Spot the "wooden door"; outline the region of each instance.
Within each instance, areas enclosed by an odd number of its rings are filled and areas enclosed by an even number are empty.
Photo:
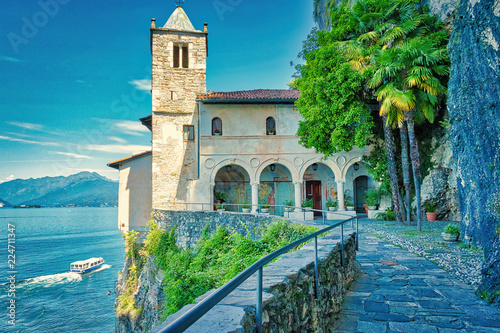
[[[360,176],[355,179],[355,187],[354,185],[355,193],[355,206],[356,212],[361,213],[365,213],[365,209],[363,205],[365,202],[364,195],[368,187],[368,177],[366,176]]]
[[[316,209],[321,210],[322,208],[321,187],[321,181],[306,181],[306,199],[313,199],[313,209]],[[316,212],[315,210],[314,214],[315,216],[320,215],[322,215],[321,212]]]

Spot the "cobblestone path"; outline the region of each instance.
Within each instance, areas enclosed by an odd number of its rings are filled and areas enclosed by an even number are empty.
[[[448,333],[463,332],[500,333],[500,310],[481,300],[471,287],[451,277],[447,272],[423,258],[396,247],[373,236],[361,233],[360,238],[360,246],[357,258],[361,266],[361,274],[348,293],[338,321],[333,332],[371,332],[378,333],[389,332]]]

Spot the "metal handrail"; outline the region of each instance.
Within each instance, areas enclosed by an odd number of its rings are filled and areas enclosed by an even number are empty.
[[[223,203],[223,205],[232,207],[233,206],[238,206],[238,211],[244,206],[256,207],[260,209],[263,205],[264,206],[283,208],[280,213],[286,212],[284,208],[293,208],[295,212],[299,212],[296,210],[299,210],[303,212],[305,219],[305,212],[321,212],[323,217],[323,221],[325,221],[325,213],[334,213],[338,215],[349,217],[349,218],[353,216],[347,214],[341,213],[347,211],[328,211],[310,208],[308,207],[303,207],[283,205],[258,204],[244,204],[246,203],[235,204]],[[189,206],[201,206],[201,211],[205,211],[204,207],[207,206],[211,208],[218,205],[217,203],[184,203],[166,203],[175,206],[180,205],[184,206],[187,211]],[[209,211],[213,211],[210,208]],[[248,213],[253,213],[252,211]],[[276,208],[274,211],[276,212]]]
[[[292,249],[314,238],[315,266],[315,297],[319,297],[319,278],[318,274],[319,270],[318,264],[317,237],[339,226],[341,227],[341,265],[344,266],[343,231],[343,225],[348,222],[356,220],[356,236],[355,241],[357,251],[358,247],[358,217],[355,216],[327,227],[302,238],[283,247],[260,259],[221,287],[219,290],[203,300],[165,328],[159,331],[159,333],[175,333],[182,332],[188,328],[240,285],[256,272],[258,272],[257,281],[256,328],[258,333],[262,333],[262,294],[263,266],[267,264],[279,256],[288,252]]]

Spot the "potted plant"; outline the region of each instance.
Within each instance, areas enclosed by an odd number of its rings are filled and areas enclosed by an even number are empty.
[[[327,207],[329,211],[334,211],[336,210],[338,206],[338,202],[337,200],[333,200],[330,198],[329,198],[326,204],[326,208]]]
[[[260,211],[263,213],[267,213],[269,212],[270,204],[266,203],[268,202],[262,201],[260,203]]]
[[[226,207],[226,204],[220,203],[216,205],[217,212],[218,211],[225,211]]]
[[[221,131],[219,129],[215,129],[214,131],[214,135],[219,135],[220,136],[221,135]]]
[[[345,196],[345,208],[349,211],[354,211],[354,201],[353,203],[352,198],[351,196],[347,196],[346,198]]]
[[[217,203],[223,203],[228,199],[228,195],[226,193],[220,192],[215,192],[215,196],[217,201]]]
[[[310,211],[313,206],[313,199],[311,198],[309,199],[307,199],[303,200],[302,204],[302,208],[303,207],[305,211]]]
[[[435,213],[435,211],[437,208],[437,204],[430,202],[426,203],[424,203],[427,219],[429,221],[436,221],[437,213]]]
[[[442,236],[445,241],[452,242],[457,241],[459,236],[460,236],[460,228],[457,226],[453,224],[447,224],[445,228],[443,234],[442,232]]]
[[[275,129],[271,128],[270,130],[269,128],[268,135],[275,135]]]
[[[285,208],[285,212],[292,212],[294,208],[295,203],[293,202],[295,201],[290,200],[286,200],[282,203],[286,206]]]
[[[249,213],[251,210],[251,203],[249,201],[245,201],[242,206],[242,212],[245,213]]]
[[[380,195],[378,190],[376,189],[370,189],[365,192],[364,197],[369,210],[376,210],[378,205],[380,204]]]

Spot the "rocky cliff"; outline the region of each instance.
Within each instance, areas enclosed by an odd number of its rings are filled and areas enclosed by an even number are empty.
[[[451,139],[457,167],[458,192],[462,217],[462,230],[466,241],[484,248],[486,260],[483,270],[483,296],[500,303],[500,216],[496,215],[492,207],[500,205],[500,23],[500,2],[496,0],[461,0],[454,22],[454,26],[449,45],[449,51],[452,62],[448,96],[448,107],[452,126]]]
[[[130,270],[132,263],[130,257],[127,257],[123,270],[119,273],[119,278],[116,285],[116,291],[117,299],[114,306],[117,310],[117,317],[115,321],[115,333],[138,332],[149,332],[150,329],[161,322],[160,318],[161,304],[165,297],[163,290],[162,282],[164,278],[164,274],[156,265],[154,256],[148,258],[143,266],[138,268],[140,274],[136,285],[132,294],[134,307],[136,310],[135,315],[131,315],[131,311],[124,311],[120,310],[120,299],[125,293],[128,288]]]
[[[438,220],[453,221],[460,221],[461,217],[458,204],[458,194],[456,176],[456,165],[453,157],[451,141],[447,132],[442,138],[433,138],[433,145],[435,148],[431,160],[434,165],[427,176],[423,179],[421,188],[422,192],[422,203],[430,202],[438,204],[437,216]]]

